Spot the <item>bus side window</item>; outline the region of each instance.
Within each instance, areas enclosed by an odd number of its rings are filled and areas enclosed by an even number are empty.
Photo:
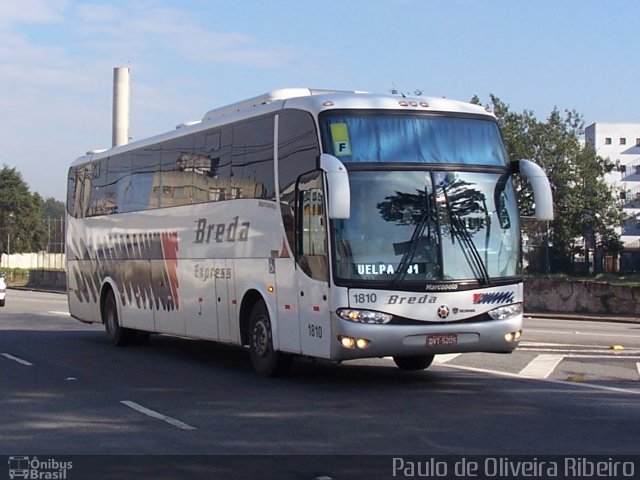
[[[161,151],[158,146],[150,146],[136,152],[133,159],[133,167],[131,179],[131,211],[141,211],[149,209],[155,209],[159,207],[160,167]]]
[[[274,146],[273,142],[274,138],[274,120],[272,116],[268,116],[250,121],[248,126],[245,150],[244,166],[244,183],[247,184],[252,191],[251,197],[271,200],[275,200],[275,189],[273,156]]]
[[[298,227],[298,262],[303,271],[312,278],[319,280],[328,280],[328,274],[326,240],[326,221],[324,209],[324,194],[321,173],[316,171],[302,176],[298,183],[298,207],[297,216],[299,220]]]
[[[80,218],[85,217],[90,215],[90,207],[93,173],[93,164],[85,164],[85,165],[78,167],[78,173],[76,183],[76,187],[77,191],[76,196],[76,215]]]
[[[275,196],[273,161],[273,116],[267,116],[261,118],[243,121],[233,125],[233,145],[231,163],[231,176],[230,193],[231,198],[258,198],[274,200]]]
[[[221,200],[226,200],[231,199],[231,165],[233,138],[233,129],[230,125],[222,128],[219,150],[216,152],[217,156],[216,172],[218,180],[216,188],[218,188],[211,193],[217,197]]]
[[[162,144],[161,167],[161,184],[160,195],[161,207],[179,206],[194,203],[193,191],[194,173],[194,136],[188,136],[186,137],[170,140]]]
[[[303,174],[317,169],[317,162],[320,152],[315,124],[312,116],[307,112],[299,110],[283,110],[278,116],[278,174],[280,194],[280,208],[287,239],[292,252],[296,251],[295,241],[296,217],[295,193],[296,181]]]
[[[131,211],[131,180],[132,156],[129,152],[124,154],[118,155],[109,158],[107,176],[106,192],[105,196],[108,200],[109,207],[107,213],[119,213]]]
[[[104,159],[93,164],[93,175],[91,175],[90,192],[90,198],[87,216],[95,216],[107,213],[107,199],[106,194],[107,174],[107,165],[108,159]],[[85,184],[85,192],[87,186]]]
[[[78,209],[76,205],[77,191],[77,167],[71,167],[68,172],[67,199],[67,212],[73,217],[77,218],[78,214]]]

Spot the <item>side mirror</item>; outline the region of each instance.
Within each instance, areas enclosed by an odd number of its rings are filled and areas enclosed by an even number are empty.
[[[535,218],[540,221],[553,220],[554,216],[553,211],[553,204],[552,193],[548,178],[542,168],[530,160],[522,159],[512,163],[513,170],[522,174],[528,179],[533,189],[535,206]]]
[[[344,220],[350,218],[350,189],[348,175],[346,168],[342,162],[337,158],[328,154],[321,154],[320,159],[320,168],[326,174],[327,186],[328,215],[329,219]]]

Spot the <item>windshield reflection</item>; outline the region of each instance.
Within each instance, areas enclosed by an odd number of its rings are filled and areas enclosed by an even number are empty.
[[[488,284],[494,279],[521,275],[520,253],[518,239],[519,226],[514,190],[511,182],[498,181],[501,175],[493,173],[425,171],[350,171],[350,181],[353,201],[350,220],[333,221],[336,282],[379,282],[395,288],[424,286],[425,282],[464,280]]]

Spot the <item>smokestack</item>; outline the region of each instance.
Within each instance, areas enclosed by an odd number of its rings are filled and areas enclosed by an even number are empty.
[[[114,67],[113,94],[113,113],[112,136],[112,145],[113,147],[129,143],[130,133],[130,69],[127,67]]]

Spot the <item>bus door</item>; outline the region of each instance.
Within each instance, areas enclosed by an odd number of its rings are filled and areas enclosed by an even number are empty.
[[[232,338],[230,319],[229,292],[228,287],[232,275],[231,260],[219,259],[203,259],[199,260],[182,261],[187,265],[186,271],[194,272],[193,278],[188,280],[193,282],[189,285],[185,284],[183,290],[191,293],[187,295],[182,295],[180,299],[181,317],[185,319],[185,330],[187,336],[229,342]]]
[[[327,246],[327,222],[324,205],[325,199],[322,172],[316,171],[299,177],[296,206],[297,236],[296,242],[298,298],[300,320],[300,333],[302,353],[328,359],[330,351],[330,322],[328,277],[329,277]]]
[[[231,302],[231,298],[235,298],[232,291],[230,294],[229,290],[232,286],[231,278],[233,274],[232,269],[232,260],[219,259],[215,260],[216,266],[216,278],[215,282],[216,286],[217,317],[218,335],[218,341],[228,342],[237,337],[237,332],[232,331],[230,309],[232,309]]]

